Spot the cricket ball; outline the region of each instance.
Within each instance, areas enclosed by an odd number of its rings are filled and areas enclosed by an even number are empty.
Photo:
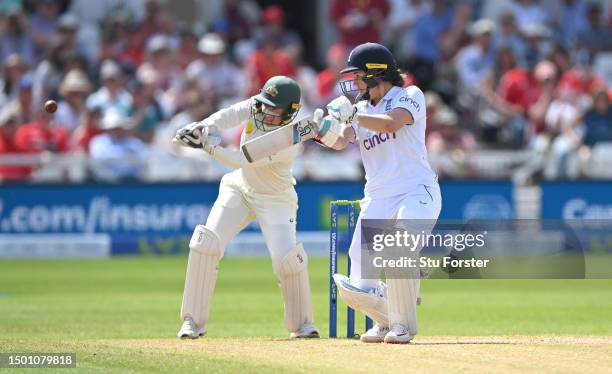
[[[57,102],[53,100],[49,100],[44,104],[44,108],[46,112],[51,113],[55,113],[58,107],[57,104]]]

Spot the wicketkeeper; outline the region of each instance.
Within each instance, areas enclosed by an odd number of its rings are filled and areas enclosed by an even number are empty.
[[[177,337],[195,339],[206,333],[211,300],[216,281],[218,264],[229,241],[253,220],[257,219],[272,259],[274,273],[278,276],[285,307],[284,322],[292,338],[319,338],[319,332],[314,325],[309,282],[307,255],[302,245],[296,241],[296,215],[298,207],[298,198],[294,188],[295,182],[291,169],[293,161],[299,153],[299,143],[266,158],[250,163],[241,151],[232,151],[219,146],[217,131],[238,126],[248,120],[241,137],[241,144],[247,141],[292,122],[300,107],[301,90],[293,79],[278,75],[268,80],[257,95],[219,111],[200,122],[191,123],[178,131],[175,140],[189,147],[201,148],[217,160],[235,170],[222,177],[218,196],[205,224],[196,227],[190,242],[190,250],[181,313],[183,324]],[[328,131],[322,142],[333,145],[339,135],[339,131]]]

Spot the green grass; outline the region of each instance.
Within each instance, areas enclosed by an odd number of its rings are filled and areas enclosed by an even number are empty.
[[[116,258],[108,260],[0,261],[0,352],[15,351],[76,351],[85,363],[81,368],[93,371],[104,369],[156,371],[187,369],[195,364],[187,356],[170,354],[182,348],[173,346],[171,351],[148,350],[125,347],[117,348],[112,341],[119,339],[166,339],[176,345],[174,337],[180,325],[179,314],[183,287],[186,258]],[[496,336],[587,335],[612,336],[612,280],[449,280],[433,279],[422,282],[423,305],[419,307],[420,336]],[[282,299],[268,259],[230,259],[223,260],[214,297],[207,339],[238,338],[284,339],[287,335],[282,322]],[[328,327],[328,259],[311,259],[310,268],[316,323],[326,337]],[[288,369],[266,362],[245,364],[240,357],[210,356],[199,362],[200,369],[210,371],[224,370],[235,371],[246,366],[261,371]],[[339,334],[345,333],[344,308],[341,308]],[[358,331],[363,328],[363,317],[358,319]],[[97,351],[103,354],[105,359],[93,355]],[[150,359],[141,363],[144,356]]]

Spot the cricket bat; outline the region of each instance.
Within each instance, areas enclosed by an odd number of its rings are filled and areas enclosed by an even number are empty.
[[[241,147],[243,153],[246,159],[251,163],[267,157],[279,152],[289,147],[307,140],[315,138],[318,134],[318,126],[314,119],[314,115],[310,115],[301,119],[264,134],[258,137],[245,142]]]

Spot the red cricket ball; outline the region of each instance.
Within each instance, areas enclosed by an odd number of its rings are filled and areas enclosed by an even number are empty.
[[[44,104],[44,108],[48,113],[52,113],[56,112],[57,108],[58,108],[57,103],[57,102],[53,100],[49,100]]]

